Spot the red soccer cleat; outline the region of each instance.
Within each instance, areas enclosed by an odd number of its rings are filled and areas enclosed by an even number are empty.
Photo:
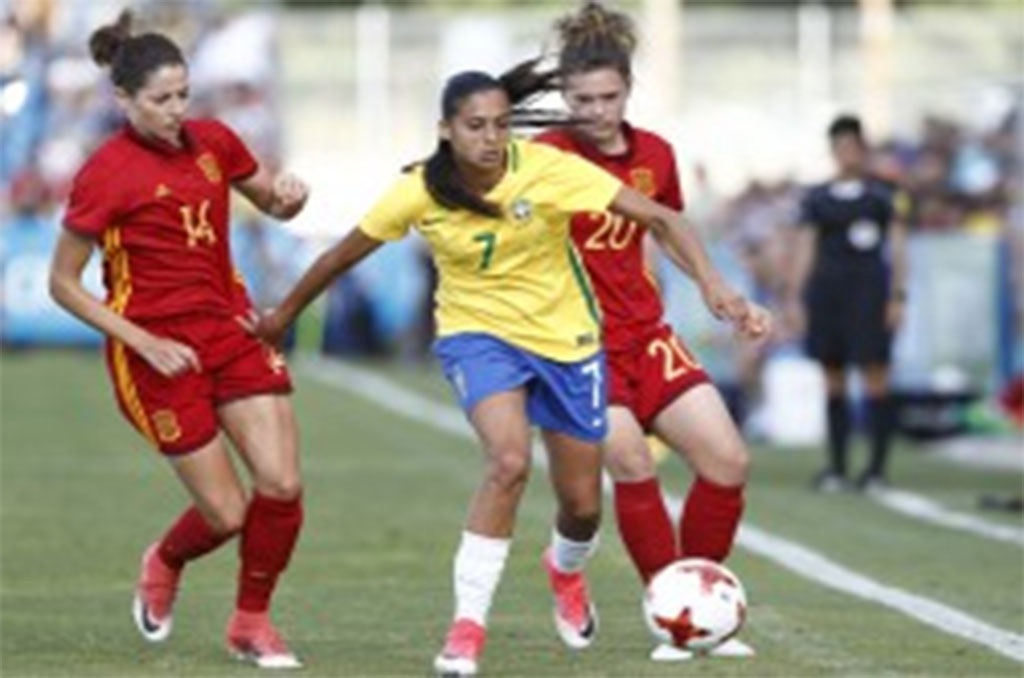
[[[180,572],[167,566],[158,555],[158,543],[149,546],[143,554],[141,568],[133,602],[133,618],[139,631],[146,640],[152,642],[162,642],[170,635],[172,628],[172,610],[178,587]]]

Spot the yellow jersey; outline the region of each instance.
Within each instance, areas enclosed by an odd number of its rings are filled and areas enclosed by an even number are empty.
[[[542,144],[516,139],[508,145],[506,175],[483,197],[501,208],[501,218],[488,217],[466,210],[448,210],[434,201],[427,191],[421,166],[400,177],[360,222],[360,229],[370,237],[383,241],[398,240],[415,228],[429,244],[440,276],[435,299],[438,337],[474,331],[493,335],[512,345],[558,362],[575,362],[594,354],[600,347],[599,308],[586,273],[570,237],[569,224],[574,212],[606,210],[622,186],[618,179],[584,159]]]

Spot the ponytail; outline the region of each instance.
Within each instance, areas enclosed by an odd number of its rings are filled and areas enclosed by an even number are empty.
[[[448,79],[443,90],[441,100],[441,115],[443,120],[450,120],[455,116],[462,101],[476,93],[503,89],[512,105],[510,124],[517,127],[562,125],[571,122],[564,112],[530,108],[528,104],[536,97],[559,88],[559,72],[552,70],[544,71],[539,68],[540,57],[518,64],[497,78],[479,71],[468,71],[457,74]],[[424,181],[428,192],[435,202],[449,209],[464,209],[486,217],[500,218],[502,214],[500,207],[468,189],[459,175],[450,142],[441,140],[434,152],[424,163]]]

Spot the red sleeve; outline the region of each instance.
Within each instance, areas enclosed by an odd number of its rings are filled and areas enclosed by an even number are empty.
[[[667,159],[666,163],[667,167],[665,183],[660,195],[657,197],[659,202],[677,211],[682,211],[685,206],[685,202],[680,183],[676,161],[670,145],[667,150]]]
[[[107,177],[100,164],[90,161],[79,171],[74,180],[63,221],[64,227],[83,235],[99,238],[106,229],[117,220],[118,207],[115,193],[112,186],[113,178]]]
[[[259,163],[236,133],[226,125],[216,120],[201,121],[205,139],[217,156],[220,165],[230,183],[246,179],[254,174],[259,167]]]

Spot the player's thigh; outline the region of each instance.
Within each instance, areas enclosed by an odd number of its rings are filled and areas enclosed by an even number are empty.
[[[529,472],[531,443],[530,434],[530,424],[526,412],[526,396],[524,387],[519,387],[509,390],[490,394],[477,402],[468,413],[469,419],[481,443],[488,465],[502,469],[504,473],[515,475],[524,475]]]
[[[742,438],[717,389],[709,384],[702,384],[687,391],[659,413],[654,419],[652,430],[673,449],[680,453],[698,475],[715,483],[725,485],[735,485],[746,481],[749,463],[749,454]]]
[[[107,344],[107,361],[109,374],[119,408],[128,422],[165,456],[171,457],[196,451],[211,441],[217,434],[217,424],[214,410],[212,378],[208,373],[189,370],[182,374],[170,377],[160,374],[141,357],[117,339],[111,339]],[[159,327],[151,330],[159,336],[168,336]]]
[[[688,348],[683,340],[676,336],[670,326],[662,325],[650,334],[637,358],[639,366],[632,410],[642,428],[649,431],[657,414],[683,394],[701,384],[708,383],[709,379],[699,361]]]
[[[234,321],[226,321],[220,326],[217,344],[207,350],[215,364],[214,398],[218,404],[217,415],[220,425],[226,432],[251,473],[256,491],[273,498],[292,499],[301,492],[297,428],[290,396],[291,381],[283,356],[273,348],[247,334]]]
[[[201,447],[189,453],[169,457],[172,466],[191,496],[197,508],[213,529],[221,533],[231,533],[240,530],[243,523],[247,503],[244,488],[231,461],[224,439],[218,435]]]
[[[608,409],[609,431],[604,443],[604,463],[613,479],[619,482],[636,482],[654,477],[655,471],[655,464],[643,430],[630,409],[621,406],[611,405]]]
[[[294,498],[301,493],[301,482],[297,427],[290,396],[277,394],[260,394],[234,400],[218,407],[218,414],[221,425],[228,435],[252,475],[254,488],[263,495],[285,500]]]

